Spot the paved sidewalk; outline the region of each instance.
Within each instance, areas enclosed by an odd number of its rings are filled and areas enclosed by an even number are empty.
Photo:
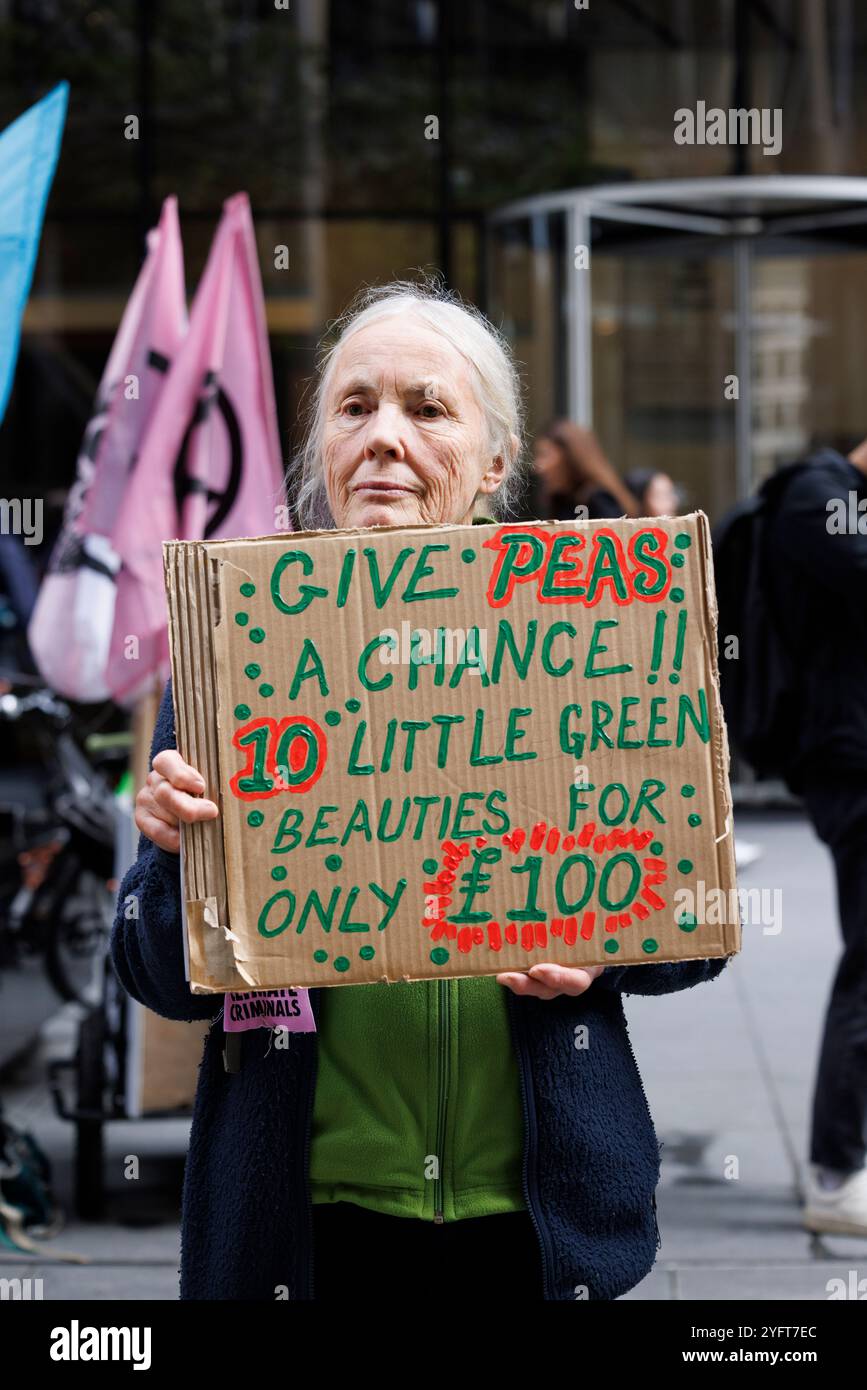
[[[685,1299],[824,1300],[831,1277],[867,1279],[867,1241],[843,1237],[813,1238],[800,1227],[799,1190],[806,1158],[810,1098],[824,1006],[839,950],[830,861],[807,824],[795,816],[739,819],[738,836],[762,846],[762,857],[740,875],[741,886],[782,890],[782,931],[774,936],[758,925],[744,927],[744,950],[717,981],[674,996],[625,999],[630,1031],[664,1154],[658,1211],[663,1244],[653,1271],[627,1298],[648,1300]],[[43,1277],[45,1299],[177,1299],[178,1284],[178,1206],[188,1125],[178,1120],[109,1125],[107,1133],[108,1173],[112,1194],[106,1223],[85,1226],[73,1221],[46,1249],[72,1251],[89,1257],[87,1265],[0,1258],[0,1277]],[[36,1058],[2,1090],[10,1117],[31,1127],[54,1160],[59,1196],[69,1206],[71,1127],[56,1117],[44,1083],[43,1061]],[[44,1050],[69,1051],[70,1023],[61,1016],[50,1026]],[[132,1152],[141,1158],[141,1178],[136,1184],[123,1180],[124,1157]]]
[[[737,825],[738,837],[762,847],[761,858],[739,873],[739,887],[781,890],[782,927],[778,934],[747,923],[743,930],[743,951],[717,980],[681,993],[658,998],[627,997],[626,1008],[632,1039],[663,1151],[658,1206],[663,1244],[652,1272],[627,1298],[686,1299],[827,1300],[830,1278],[867,1278],[867,1238],[814,1237],[802,1228],[800,1192],[808,1160],[810,1104],[825,1005],[841,947],[830,858],[806,821],[791,814],[774,817],[741,816]]]

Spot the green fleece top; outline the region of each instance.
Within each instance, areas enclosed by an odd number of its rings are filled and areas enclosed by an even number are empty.
[[[310,1158],[312,1202],[346,1201],[389,1214],[447,1221],[525,1209],[522,1187],[523,1118],[519,1075],[509,1028],[504,988],[492,977],[335,987],[321,993],[319,1055]]]
[[[344,1200],[388,1214],[446,1221],[525,1209],[522,1186],[523,1122],[519,1072],[510,1033],[504,988],[492,977],[335,987],[322,992],[319,1025],[319,1055],[310,1156],[311,1193],[314,1204]]]

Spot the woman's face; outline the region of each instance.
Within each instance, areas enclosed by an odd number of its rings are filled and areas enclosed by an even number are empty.
[[[657,473],[651,480],[646,490],[644,498],[644,508],[645,514],[652,517],[677,515],[679,508],[679,500],[677,492],[671,478],[663,473]]]
[[[486,448],[485,420],[473,389],[470,364],[441,335],[412,319],[394,318],[370,325],[353,336],[339,351],[327,399],[323,452],[324,477],[330,507],[337,528],[445,523],[470,524],[475,495],[495,491],[505,472],[501,460],[492,460]]]
[[[540,436],[536,441],[534,447],[534,470],[541,479],[549,492],[566,492],[569,488],[569,474],[562,448],[553,440],[546,436]]]

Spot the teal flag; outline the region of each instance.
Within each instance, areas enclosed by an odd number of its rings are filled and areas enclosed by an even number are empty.
[[[69,86],[63,81],[45,97],[25,112],[0,134],[0,422],[5,414],[19,348],[21,320],[28,296],[38,249],[45,206],[57,163],[67,106]]]

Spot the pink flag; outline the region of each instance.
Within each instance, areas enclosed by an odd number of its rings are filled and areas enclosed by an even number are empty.
[[[107,677],[115,699],[130,703],[157,678],[167,678],[169,667],[162,542],[172,538],[250,537],[284,529],[284,501],[279,440],[263,296],[251,213],[247,194],[238,194],[227,201],[191,311],[190,327],[152,417],[111,541],[122,561]]]
[[[110,539],[145,427],[165,381],[168,367],[185,333],[187,324],[182,250],[175,197],[165,199],[158,227],[148,234],[147,253],[106,364],[78,457],[76,480],[67,497],[63,525],[51,557],[28,629],[29,644],[38,667],[45,680],[64,696],[84,702],[109,698],[105,675],[114,616],[118,560]]]

